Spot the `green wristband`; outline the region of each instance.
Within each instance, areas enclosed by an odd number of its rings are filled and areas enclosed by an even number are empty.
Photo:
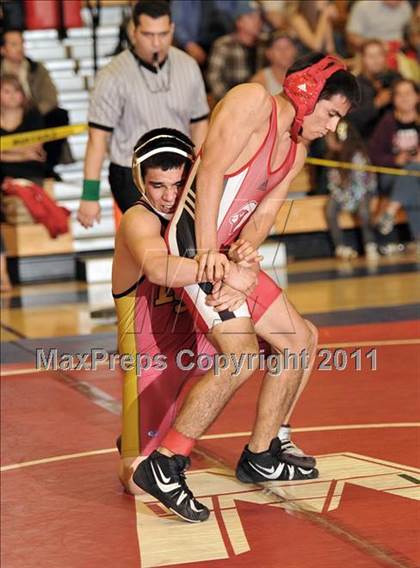
[[[84,179],[83,182],[82,200],[93,201],[99,201],[100,185],[100,180],[94,180]]]

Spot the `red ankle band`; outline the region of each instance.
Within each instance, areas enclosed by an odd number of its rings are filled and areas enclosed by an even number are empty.
[[[161,446],[167,449],[175,454],[180,454],[186,456],[190,454],[195,443],[195,439],[190,438],[180,433],[172,427],[167,434],[161,442]]]

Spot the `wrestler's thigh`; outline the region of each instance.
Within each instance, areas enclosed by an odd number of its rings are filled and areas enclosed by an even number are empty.
[[[281,291],[271,302],[259,316],[254,322],[255,330],[259,338],[264,340],[274,347],[281,349],[287,347],[304,347],[310,339],[311,332],[306,321],[298,312],[291,302],[289,301],[285,292]]]
[[[239,353],[258,352],[258,344],[252,319],[249,317],[236,317],[222,322],[214,326],[209,333],[206,334],[207,338],[216,348],[219,352],[228,353]]]

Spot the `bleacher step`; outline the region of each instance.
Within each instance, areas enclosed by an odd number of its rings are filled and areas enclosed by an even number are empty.
[[[99,238],[79,239],[74,241],[74,250],[77,252],[106,251],[113,250],[114,244],[114,237],[101,237]]]
[[[78,280],[86,281],[88,284],[110,282],[112,273],[112,254],[107,255],[85,255],[76,257],[76,272]]]

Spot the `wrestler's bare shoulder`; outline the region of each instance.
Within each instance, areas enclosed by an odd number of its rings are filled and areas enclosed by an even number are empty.
[[[119,228],[118,233],[126,238],[128,237],[135,236],[141,237],[143,235],[147,237],[160,234],[161,228],[161,223],[157,215],[153,213],[140,204],[136,204],[126,211],[123,216]]]
[[[266,89],[260,84],[254,83],[243,83],[230,89],[224,99],[231,98],[239,98],[249,100],[250,104],[253,101],[259,104],[263,103],[265,100],[270,101],[270,95]]]
[[[269,116],[272,110],[271,97],[267,90],[262,85],[255,83],[244,83],[231,89],[226,95],[218,104],[215,109],[216,112],[226,109],[235,112],[241,113],[242,116],[248,116],[253,113],[259,114],[262,119],[265,115]]]
[[[151,239],[160,238],[161,224],[157,216],[140,204],[133,206],[124,213],[118,230],[116,236],[115,243],[113,269],[112,279],[114,291],[126,290],[142,273],[139,268],[139,263],[134,250],[140,251]]]

